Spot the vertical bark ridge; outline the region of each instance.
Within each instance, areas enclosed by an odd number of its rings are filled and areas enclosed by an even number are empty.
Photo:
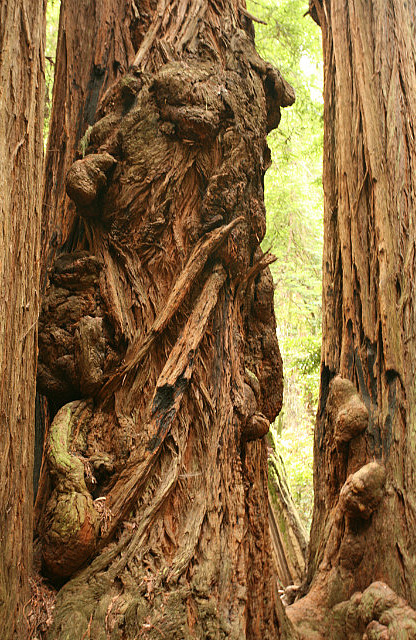
[[[312,588],[305,604],[320,600],[329,608],[348,601],[354,592],[364,592],[373,581],[382,580],[414,607],[416,603],[412,535],[416,517],[411,496],[414,489],[414,373],[413,292],[412,277],[415,231],[413,218],[415,151],[414,132],[416,117],[414,101],[416,49],[412,31],[415,3],[399,4],[386,0],[344,2],[332,0],[313,3],[323,34],[325,74],[325,116],[324,186],[325,200],[323,279],[323,332],[321,397],[315,437],[315,502],[310,551],[309,578]],[[351,479],[374,460],[385,468],[386,482],[382,500],[369,519],[360,522],[343,510],[342,496]],[[339,377],[352,382],[369,416],[365,429],[353,432],[352,405],[341,402]],[[367,623],[357,618],[355,632],[365,632]],[[348,414],[352,422],[340,441],[339,429],[346,428]],[[344,413],[334,412],[334,401],[342,404]],[[334,522],[339,509],[343,514],[340,527]],[[293,607],[294,617],[298,617],[302,606]],[[336,551],[332,557],[327,556],[332,545]],[[352,622],[345,636],[353,632]]]
[[[37,318],[39,309],[40,213],[44,84],[44,58],[45,2],[2,3],[0,11],[0,41],[1,45],[0,76],[2,91],[0,102],[0,146],[0,278],[2,294],[0,301],[0,366],[1,370],[0,401],[1,428],[0,433],[0,446],[2,453],[0,464],[0,621],[3,637],[8,640],[15,633],[23,638],[26,632],[24,605],[28,598],[28,580],[31,569],[32,488],[34,434],[33,430],[36,363]]]

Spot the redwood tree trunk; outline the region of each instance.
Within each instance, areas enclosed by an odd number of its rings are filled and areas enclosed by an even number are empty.
[[[38,304],[39,299],[40,221],[44,84],[44,62],[43,58],[45,5],[43,1],[17,0],[13,3],[2,2],[0,8],[0,254],[0,369],[1,373],[0,400],[1,427],[0,432],[0,625],[2,638],[25,637],[24,606],[28,599],[28,579],[31,568],[32,524],[32,486],[34,431],[34,409]]]
[[[139,21],[140,14],[134,0],[97,0],[86,2],[75,2],[71,0],[62,0],[61,2],[52,108],[44,173],[43,201],[42,241],[43,271],[49,267],[58,247],[68,241],[69,232],[73,228],[75,208],[65,194],[65,175],[79,152],[79,143],[86,130],[94,121],[97,105],[107,89],[126,72],[134,57],[136,48],[142,37],[142,31],[146,26],[146,20]],[[146,15],[146,3],[140,3],[140,11]]]
[[[384,587],[373,581],[382,581],[414,607],[416,603],[415,473],[416,469],[415,394],[415,367],[416,353],[414,288],[416,152],[414,133],[416,126],[415,21],[416,3],[387,0],[315,0],[311,11],[322,27],[325,71],[325,123],[324,178],[325,204],[323,276],[323,335],[321,391],[315,438],[315,502],[310,551],[309,574],[311,590],[307,598],[294,605],[290,617],[298,622],[308,616],[304,613],[319,605],[332,621],[334,637],[357,638],[367,630],[368,637],[414,637],[416,627],[415,616]],[[320,617],[315,614],[317,637],[331,637]],[[353,593],[367,589],[364,595],[347,602]],[[378,607],[369,605],[376,592]]]
[[[275,638],[279,631],[277,601],[271,573],[267,493],[267,447],[263,437],[281,406],[282,374],[273,310],[273,286],[268,266],[272,259],[258,248],[264,233],[263,177],[270,158],[265,135],[280,122],[280,107],[293,103],[294,93],[277,71],[255,54],[251,20],[240,1],[173,0],[148,4],[146,29],[129,72],[100,101],[93,125],[82,142],[85,156],[74,163],[67,175],[66,188],[83,222],[83,233],[72,234],[71,250],[55,260],[40,320],[39,386],[60,408],[51,425],[46,449],[53,488],[41,520],[44,571],[55,581],[67,581],[59,593],[49,638],[196,638]]]
[[[99,101],[114,82],[125,74],[134,57],[136,48],[141,40],[149,17],[146,12],[146,3],[141,3],[139,12],[133,0],[96,0],[78,3],[71,0],[61,0],[52,107],[44,168],[41,249],[41,291],[44,292],[47,282],[47,272],[57,254],[63,251],[62,246],[70,248],[84,232],[83,220],[76,214],[76,208],[66,194],[65,187],[66,173],[76,158],[82,155],[80,142],[88,128],[94,121],[96,109]],[[48,428],[49,412],[43,410],[44,398],[40,394],[36,423],[39,445],[35,458],[42,450],[43,435]],[[35,508],[35,524],[37,522],[49,488],[49,480],[44,465],[41,472]],[[51,414],[56,410],[54,398],[49,396]],[[36,459],[34,464],[39,468],[42,460]],[[144,19],[138,20],[142,13]]]

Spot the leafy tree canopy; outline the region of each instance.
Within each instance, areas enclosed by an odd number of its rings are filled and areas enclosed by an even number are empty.
[[[295,501],[306,524],[310,524],[312,508],[312,432],[318,388],[321,336],[321,299],[322,225],[323,207],[322,174],[323,117],[321,36],[319,28],[306,14],[308,4],[303,0],[251,0],[249,10],[266,24],[256,24],[256,45],[261,55],[278,67],[296,91],[296,102],[292,108],[283,110],[279,128],[273,131],[268,138],[273,163],[265,177],[265,195],[268,228],[263,247],[271,249],[278,259],[272,267],[275,286],[275,304],[279,341],[284,361],[285,389],[284,407],[275,427],[280,436],[279,447],[284,459]]]

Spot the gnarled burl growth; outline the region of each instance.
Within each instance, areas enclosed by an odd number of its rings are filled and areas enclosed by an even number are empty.
[[[327,517],[322,538],[324,543],[316,555],[318,562],[308,593],[286,610],[301,640],[318,640],[344,638],[348,640],[376,638],[394,638],[395,629],[406,630],[411,634],[402,637],[414,637],[416,613],[383,583],[366,584],[366,571],[362,570],[369,539],[373,534],[373,515],[383,508],[387,495],[387,475],[384,463],[373,461],[359,467],[359,458],[354,458],[354,441],[363,436],[368,426],[368,412],[350,381],[337,376],[330,382],[324,418],[327,455],[331,456],[340,461],[330,467],[337,467],[335,475],[326,483]],[[357,468],[349,474],[339,489],[342,470],[341,464],[346,451],[345,447],[350,447],[349,463]],[[355,592],[361,576],[363,594]],[[372,606],[373,599],[380,603]],[[334,493],[338,487],[338,496]]]
[[[64,406],[55,418],[51,434],[72,409],[74,399],[89,398],[90,418],[70,427],[74,444],[69,460],[77,466],[81,455],[86,486],[77,490],[100,521],[94,544],[77,545],[77,563],[58,562],[59,539],[52,548],[45,532],[43,553],[49,572],[72,577],[59,592],[50,639],[90,637],[157,638],[272,638],[278,634],[277,603],[271,573],[267,491],[267,447],[263,438],[282,403],[282,369],[273,311],[273,285],[268,265],[273,258],[258,248],[266,230],[262,179],[271,159],[265,134],[279,122],[280,107],[293,103],[294,92],[278,73],[255,53],[250,22],[240,2],[179,2],[173,0],[150,9],[151,20],[129,74],[108,91],[97,110],[96,120],[82,141],[82,155],[68,172],[67,191],[76,203],[80,221],[71,238],[72,248],[55,262],[41,317],[39,385],[47,396]],[[57,475],[52,458],[49,462],[54,488],[41,525],[62,520],[54,495],[67,505],[74,490],[64,469]],[[64,527],[54,526],[59,537]]]
[[[83,401],[74,401],[64,406],[55,417],[50,428],[48,436],[47,456],[50,472],[54,482],[54,488],[47,507],[42,524],[43,560],[46,572],[54,578],[65,578],[73,574],[95,550],[99,526],[99,516],[94,506],[92,497],[86,486],[85,468],[82,460],[70,451],[72,441],[84,437],[91,415],[91,408]]]
[[[341,637],[347,640],[355,640],[355,638],[362,638],[362,640],[390,640],[402,638],[416,638],[416,612],[410,608],[404,599],[399,597],[384,583],[378,581],[373,583],[362,592],[357,592],[347,601],[341,603],[334,608],[334,616],[333,625],[329,636],[329,640],[336,640]]]
[[[356,578],[355,574],[363,560],[368,531],[371,526],[371,516],[379,506],[385,494],[386,471],[384,467],[375,461],[366,465],[348,477],[340,492],[338,501],[332,512],[328,521],[329,532],[326,546],[321,563],[316,573],[308,594],[287,608],[288,615],[298,632],[301,639],[312,639],[321,640],[340,637],[356,638],[360,627],[360,621],[349,621],[350,636],[338,635],[334,631],[334,619],[338,620],[335,628],[339,631],[338,621],[342,625],[346,621],[341,619],[339,603],[344,602],[349,598]]]

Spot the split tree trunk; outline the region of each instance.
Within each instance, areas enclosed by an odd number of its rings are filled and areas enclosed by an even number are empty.
[[[0,413],[1,417],[0,440],[0,625],[2,638],[25,637],[24,606],[29,598],[28,580],[31,569],[32,525],[32,487],[34,431],[34,402],[35,390],[37,325],[39,294],[40,226],[44,82],[44,65],[43,54],[45,19],[45,5],[44,1],[17,0],[13,3],[2,2],[0,9],[0,256],[0,367],[1,374],[0,397]]]
[[[71,251],[57,256],[40,318],[39,387],[59,408],[48,435],[47,454],[53,489],[41,519],[44,571],[57,582],[67,581],[59,592],[50,639],[109,638],[275,638],[279,631],[278,608],[271,572],[267,493],[267,447],[263,437],[281,406],[282,374],[273,310],[273,286],[268,266],[271,259],[258,248],[265,231],[263,176],[270,158],[265,135],[280,122],[280,107],[293,103],[293,91],[276,71],[255,53],[250,19],[240,1],[175,0],[148,4],[146,29],[130,71],[100,101],[93,125],[81,143],[85,154],[69,170],[65,186],[83,223],[71,237]]]
[[[322,26],[325,76],[325,123],[324,176],[325,206],[323,276],[323,339],[320,401],[315,438],[315,501],[311,540],[309,570],[310,594],[291,609],[291,616],[298,624],[309,617],[314,634],[304,621],[305,638],[416,637],[416,617],[397,597],[402,595],[414,608],[416,604],[416,572],[415,445],[415,369],[416,355],[414,274],[415,264],[416,107],[414,98],[416,90],[415,2],[384,0],[314,0],[310,11]],[[348,601],[354,592],[366,592]],[[385,582],[398,596],[377,581]],[[325,615],[332,631],[325,627]]]

